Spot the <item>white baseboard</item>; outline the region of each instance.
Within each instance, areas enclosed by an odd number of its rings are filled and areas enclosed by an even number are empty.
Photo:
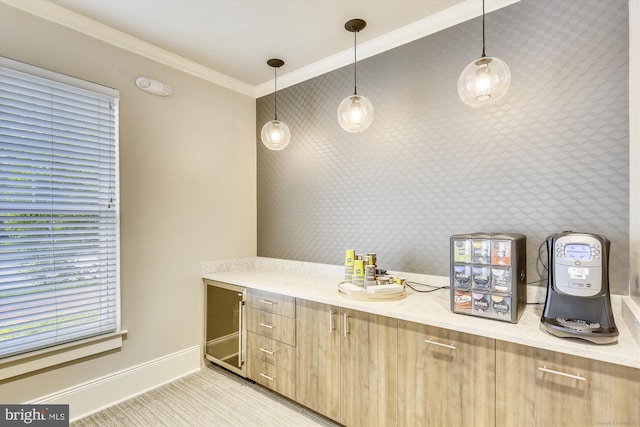
[[[187,375],[201,370],[202,353],[200,346],[194,346],[124,370],[90,381],[50,395],[39,398],[27,403],[34,404],[69,404],[71,422],[78,420],[87,416]]]

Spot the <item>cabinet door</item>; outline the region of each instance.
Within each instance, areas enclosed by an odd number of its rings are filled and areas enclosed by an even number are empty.
[[[341,423],[347,426],[382,426],[387,427],[396,425],[397,391],[397,320],[391,318],[360,312],[343,309],[341,318],[342,322],[342,365],[341,369],[342,411]]]
[[[640,370],[516,344],[497,341],[496,349],[497,415],[497,427],[519,425],[542,426],[556,425],[565,427],[576,426],[640,426]]]
[[[296,386],[298,402],[334,420],[339,420],[340,414],[340,343],[339,320],[339,308],[327,305],[299,299],[296,306],[297,354],[297,382]]]
[[[398,426],[490,426],[494,424],[495,360],[495,341],[491,339],[429,326],[399,320],[398,333]]]

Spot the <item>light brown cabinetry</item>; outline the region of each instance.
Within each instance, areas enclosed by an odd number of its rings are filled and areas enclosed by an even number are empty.
[[[250,307],[246,309],[247,325],[247,331],[252,332],[277,341],[281,341],[290,345],[295,345],[295,318],[291,318],[276,314],[267,312]]]
[[[246,296],[248,306],[264,311],[291,318],[295,318],[296,312],[296,299],[293,297],[272,293],[265,291],[251,289]]]
[[[296,372],[296,347],[249,331],[247,341],[247,346],[252,357],[270,364],[281,367],[292,372]]]
[[[636,426],[640,425],[640,370],[535,348],[501,341],[496,341],[496,427],[506,427],[516,425],[541,426]]]
[[[221,363],[228,359],[247,369],[248,378],[349,427],[358,426],[494,426],[498,427],[523,426],[640,426],[640,370],[492,339],[261,291],[247,290],[245,307],[241,304],[245,289],[206,280],[207,290],[205,345],[208,359]],[[219,307],[234,315],[224,317],[238,320],[233,331],[224,329],[214,336],[221,322],[216,316],[224,313]],[[223,357],[214,357],[213,344],[238,336],[232,345],[225,345]],[[231,292],[230,304],[221,305],[226,299],[218,295],[219,288]],[[246,339],[246,365],[242,364],[241,343]]]
[[[341,347],[340,328],[340,308],[305,300],[297,299],[297,306],[297,378],[297,401],[305,406],[330,418],[339,421],[340,417],[340,351]]]
[[[341,422],[348,426],[396,426],[397,398],[397,319],[356,311],[342,309],[342,365],[341,370],[342,412]]]
[[[440,328],[403,321],[398,321],[398,426],[492,426],[494,422],[495,370],[495,340]]]
[[[247,295],[246,323],[247,335],[247,373],[249,378],[289,398],[296,399],[296,378],[295,349],[296,341],[295,298],[260,291],[250,290]]]
[[[297,401],[347,426],[392,426],[396,424],[397,336],[397,320],[390,318],[298,299],[297,306]]]

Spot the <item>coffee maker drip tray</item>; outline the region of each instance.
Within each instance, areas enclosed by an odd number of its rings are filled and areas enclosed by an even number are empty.
[[[591,323],[584,320],[569,320],[559,317],[554,319],[557,324],[566,328],[574,330],[580,332],[597,332],[602,330],[600,323]]]
[[[543,318],[539,328],[555,336],[565,338],[577,338],[586,340],[596,344],[610,344],[617,341],[618,332],[616,328],[603,328],[600,323],[593,323],[583,320],[567,319],[558,317],[556,318]]]

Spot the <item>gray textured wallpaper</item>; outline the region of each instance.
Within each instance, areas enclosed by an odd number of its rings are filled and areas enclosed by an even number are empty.
[[[337,105],[353,91],[353,66],[348,66],[278,92],[278,117],[290,126],[293,142],[282,152],[270,152],[260,143],[259,132],[265,122],[273,118],[273,94],[257,100],[258,192],[258,256],[342,265],[345,249],[354,248],[359,252],[377,252],[380,268],[446,276],[449,268],[449,235],[468,232],[517,232],[527,235],[528,282],[539,280],[536,265],[538,248],[547,235],[569,229],[603,234],[612,241],[610,274],[613,293],[628,293],[629,174],[628,169],[628,0],[526,0],[486,15],[487,55],[501,57],[511,68],[512,84],[504,100],[483,110],[464,106],[457,94],[457,78],[466,65],[481,54],[481,18],[474,19],[358,63],[358,92],[372,100],[375,110],[374,124],[363,134],[348,134],[339,127],[336,117]],[[345,31],[340,21],[332,31]]]

